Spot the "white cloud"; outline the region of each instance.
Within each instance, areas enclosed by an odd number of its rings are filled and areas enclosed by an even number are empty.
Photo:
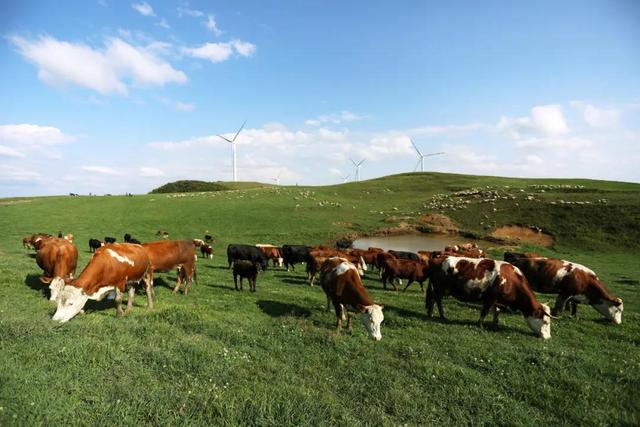
[[[241,55],[242,56],[247,57],[252,56],[256,49],[255,45],[249,42],[245,42],[240,40],[234,40],[231,42],[237,53]]]
[[[10,37],[11,42],[18,48],[20,54],[38,66],[38,77],[48,85],[57,86],[70,83],[93,90],[102,94],[118,93],[127,94],[128,90],[125,81],[129,80],[138,85],[147,85],[162,86],[169,83],[185,83],[188,79],[183,72],[175,69],[167,62],[157,57],[154,53],[155,45],[151,49],[132,45],[118,38],[107,39],[104,49],[98,50],[84,44],[61,41],[49,36],[44,36],[37,40],[29,41],[20,37]]]
[[[189,9],[191,8],[185,7],[178,7],[177,9],[178,13],[178,17],[182,18],[183,16],[196,17],[204,17],[205,13],[199,10]]]
[[[195,107],[194,104],[189,103],[185,103],[181,102],[177,101],[179,102],[176,102],[175,107],[178,111],[182,111],[187,112],[193,111]]]
[[[13,143],[24,146],[34,146],[55,145],[70,142],[76,139],[76,137],[65,135],[60,129],[49,126],[43,126],[31,124],[12,124],[8,125],[0,125],[0,142],[5,143]]]
[[[171,27],[168,23],[165,18],[162,18],[158,23],[159,26],[166,29],[171,29]]]
[[[25,154],[19,151],[7,146],[0,145],[0,157],[20,157],[24,158]]]
[[[165,173],[161,170],[156,168],[150,167],[143,167],[139,168],[139,176],[144,177],[160,177],[165,175]]]
[[[81,169],[85,171],[90,172],[108,175],[121,175],[121,172],[112,168],[101,166],[82,166]]]
[[[202,59],[206,59],[214,63],[222,62],[228,60],[231,56],[233,52],[231,44],[227,43],[207,43],[197,48],[185,48],[183,52],[193,57]]]
[[[326,123],[333,124],[338,124],[362,120],[367,118],[367,116],[361,115],[345,110],[339,113],[323,114],[314,119],[310,119],[303,122],[307,125],[314,126],[319,126]]]
[[[559,151],[577,150],[587,148],[593,145],[592,141],[578,136],[569,136],[567,137],[539,137],[520,139],[516,141],[516,145],[518,148],[539,150],[542,149],[549,149]]]
[[[569,104],[576,109],[582,112],[583,118],[587,125],[593,128],[603,129],[616,127],[618,125],[621,114],[621,110],[617,108],[599,108],[591,104],[580,101],[573,101]]]
[[[155,14],[151,5],[150,5],[146,2],[143,1],[139,3],[134,3],[131,5],[133,9],[140,13],[141,15],[146,16],[155,16]]]
[[[569,131],[561,106],[557,105],[545,105],[543,106],[536,106],[531,109],[531,115],[527,117],[510,118],[503,115],[497,125],[498,131],[508,134],[515,138],[519,138],[527,134],[534,134],[551,136],[554,135],[562,135],[568,133]]]
[[[216,37],[219,37],[222,33],[222,32],[217,26],[217,24],[213,15],[208,15],[207,20],[205,24],[208,30],[212,32]]]

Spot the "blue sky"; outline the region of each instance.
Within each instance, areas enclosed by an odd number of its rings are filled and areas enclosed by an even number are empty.
[[[597,178],[640,182],[640,1],[541,1],[533,2],[487,1],[398,2],[254,1],[95,1],[4,1],[0,7],[0,196],[94,193],[146,192],[165,182],[180,179],[231,180],[231,147],[215,134],[231,136],[246,118],[248,124],[238,139],[238,179],[271,182],[279,176],[282,184],[331,184],[353,179],[354,169],[349,159],[363,160],[361,179],[414,170],[418,160],[410,138],[425,152],[443,152],[447,154],[425,160],[426,170],[508,176]]]

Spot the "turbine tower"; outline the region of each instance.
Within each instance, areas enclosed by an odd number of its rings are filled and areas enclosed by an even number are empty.
[[[359,182],[360,176],[360,166],[364,163],[365,159],[363,159],[359,162],[356,163],[353,159],[350,159],[356,168],[355,173],[355,182]]]
[[[431,153],[423,155],[418,148],[411,138],[410,139],[410,140],[413,146],[420,158],[419,157],[420,171],[424,173],[424,158],[433,156],[445,154],[444,152]],[[414,169],[414,172],[416,168],[417,170],[417,163]]]
[[[246,123],[247,120],[245,120],[242,125],[234,136],[231,140],[221,135],[216,135],[228,142],[232,145],[233,161],[232,159],[233,178],[233,182],[237,182],[236,165],[236,139],[244,127]]]
[[[271,179],[277,184],[275,185],[280,186],[280,179],[282,172],[283,171],[279,171],[278,175],[274,178]]]

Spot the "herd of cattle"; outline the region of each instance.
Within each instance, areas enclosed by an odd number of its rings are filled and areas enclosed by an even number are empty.
[[[481,301],[480,326],[489,312],[493,310],[493,321],[497,323],[499,313],[504,310],[521,312],[532,332],[545,339],[550,338],[550,323],[569,306],[575,316],[577,303],[587,303],[609,320],[617,324],[622,323],[623,301],[609,293],[593,271],[583,265],[559,259],[547,258],[534,253],[504,253],[504,261],[492,259],[472,242],[447,247],[442,251],[420,251],[416,253],[372,248],[366,250],[350,249],[339,243],[335,248],[324,246],[285,245],[281,247],[265,244],[250,245],[230,244],[227,248],[227,264],[232,267],[235,290],[242,289],[242,279],[249,279],[250,290],[254,292],[259,270],[266,271],[270,263],[290,270],[300,263],[305,263],[309,285],[313,286],[317,276],[327,298],[327,310],[332,303],[337,317],[336,330],[341,331],[343,321],[347,320],[350,330],[353,314],[362,314],[363,323],[370,337],[376,340],[381,339],[380,327],[384,318],[382,305],[374,303],[360,279],[370,267],[377,269],[385,290],[388,283],[397,291],[396,282],[407,281],[404,291],[414,282],[418,282],[424,291],[424,282],[428,281],[425,306],[430,318],[436,303],[441,318],[445,319],[442,303],[443,297],[449,295],[466,302]],[[213,258],[212,236],[206,234],[204,240],[163,240],[141,244],[129,234],[124,235],[125,243],[116,243],[114,238],[90,239],[89,246],[93,256],[79,276],[75,277],[78,253],[71,234],[64,236],[60,233],[57,237],[47,234],[34,234],[23,239],[23,246],[36,249],[36,262],[43,271],[42,283],[49,285],[50,297],[58,305],[52,320],[66,322],[81,312],[87,300],[99,300],[114,294],[117,317],[124,313],[121,307],[123,293],[128,291],[127,312],[132,308],[136,285],[144,283],[148,309],[153,307],[153,287],[154,273],[176,270],[177,282],[172,292],[176,294],[184,283],[184,295],[188,294],[191,282],[197,282],[197,247],[204,258]],[[537,300],[534,292],[558,294],[553,309]],[[169,234],[159,231],[157,235],[167,238]]]

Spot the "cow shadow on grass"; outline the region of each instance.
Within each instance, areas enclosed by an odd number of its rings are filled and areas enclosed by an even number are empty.
[[[205,265],[204,267],[212,269],[223,270],[227,270],[231,271],[231,270],[228,266],[214,265]],[[200,267],[203,265],[200,263],[197,265]]]
[[[40,279],[41,276],[37,274],[28,274],[25,278],[25,284],[30,288],[37,291],[47,298],[51,297],[50,296],[50,291],[48,285],[41,282]]]
[[[291,316],[300,317],[309,317],[312,312],[308,309],[295,304],[283,303],[278,301],[268,300],[258,300],[256,303],[263,312],[273,317]]]
[[[517,315],[514,317],[503,317],[501,316],[499,325],[494,324],[489,317],[486,319],[482,327],[479,326],[478,320],[464,319],[447,317],[445,320],[434,314],[434,316],[430,318],[425,315],[425,319],[429,322],[439,323],[445,325],[454,325],[475,328],[480,331],[485,331],[489,333],[513,333],[528,336],[533,336],[533,332],[528,328],[526,322],[521,315]],[[508,319],[510,324],[515,323],[517,326],[505,325],[505,319]],[[521,321],[520,325],[516,324]]]
[[[309,286],[308,280],[307,279],[299,278],[295,278],[287,277],[289,278],[284,278],[280,279],[282,283],[292,284],[297,285],[302,285]],[[318,281],[316,281],[315,284],[318,284]]]
[[[421,313],[409,310],[404,309],[399,307],[387,304],[384,304],[384,313],[393,313],[393,315],[403,318],[411,318],[423,321],[428,320],[426,313]]]
[[[37,255],[35,254],[37,253],[27,253],[29,254],[24,254],[28,257],[32,259],[35,259]]]

